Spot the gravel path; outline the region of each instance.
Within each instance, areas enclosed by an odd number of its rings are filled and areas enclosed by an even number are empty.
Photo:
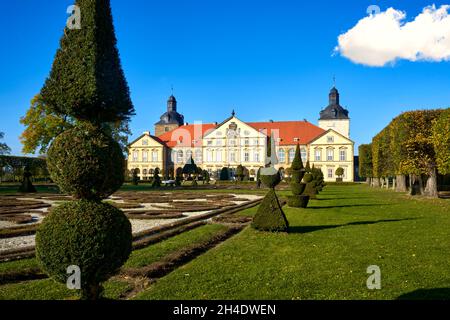
[[[160,226],[165,225],[191,217],[199,216],[200,215],[211,212],[212,210],[204,211],[185,213],[186,218],[178,219],[166,219],[150,220],[130,219],[132,226],[132,230],[133,234]],[[0,253],[7,250],[23,248],[24,247],[35,246],[35,235],[30,235],[32,236],[14,237],[15,238],[0,239]],[[253,195],[234,195],[235,197],[248,199],[250,201],[262,198],[261,196]],[[143,204],[145,207],[145,209],[151,209],[153,205],[149,204]],[[0,228],[8,227],[4,222],[0,222]],[[242,204],[248,201],[232,201],[236,204]],[[36,217],[40,222],[43,217],[37,214],[36,213]],[[10,224],[9,226],[17,226],[14,224]],[[143,210],[143,208],[139,208],[138,210]],[[113,200],[118,202],[121,200]],[[27,200],[24,197],[23,200]]]

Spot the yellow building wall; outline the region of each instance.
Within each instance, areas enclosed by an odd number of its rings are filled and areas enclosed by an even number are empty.
[[[153,171],[157,168],[161,170],[162,175],[165,171],[164,161],[165,157],[164,146],[155,140],[147,133],[129,146],[129,151],[127,164],[127,168],[130,172],[135,169],[139,169],[139,176],[141,180],[146,180],[150,179],[153,175]],[[152,156],[155,152],[155,158]]]

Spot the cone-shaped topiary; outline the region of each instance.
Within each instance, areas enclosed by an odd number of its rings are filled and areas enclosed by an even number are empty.
[[[81,200],[59,206],[47,217],[39,228],[36,239],[37,258],[50,276],[64,283],[68,276],[66,272],[69,266],[76,265],[81,269],[83,298],[95,299],[99,297],[99,284],[113,274],[127,259],[131,251],[132,241],[131,224],[120,210],[100,202],[119,188],[124,182],[124,158],[120,146],[101,128],[108,123],[128,120],[134,111],[129,94],[129,90],[120,64],[114,31],[109,0],[77,0],[76,4],[81,11],[81,29],[73,29],[66,28],[49,77],[41,91],[43,101],[52,111],[63,116],[69,116],[78,120],[78,126],[65,132],[55,139],[49,150],[47,163],[52,177],[62,190]]]
[[[253,220],[252,227],[258,230],[264,231],[275,232],[288,232],[289,224],[284,213],[276,195],[275,190],[271,189],[265,197],[263,201],[259,207],[257,212]]]
[[[21,193],[35,193],[37,192],[35,187],[33,185],[31,179],[32,174],[31,173],[29,166],[25,166],[23,175],[23,179],[18,191]]]
[[[292,196],[288,197],[288,202],[289,206],[294,207],[301,207],[306,208],[309,200],[309,196],[304,194],[305,189],[307,184],[302,183],[305,173],[305,168],[304,168],[301,156],[299,144],[297,146],[294,159],[291,168],[291,174],[292,176],[290,184]]]
[[[41,91],[42,100],[53,111],[63,116],[71,116],[77,119],[90,121],[95,123],[114,122],[127,119],[134,114],[134,108],[130,98],[129,89],[121,65],[116,43],[116,39],[109,0],[78,0],[74,3],[79,7],[81,14],[81,29],[73,29],[65,28],[63,37],[60,42],[60,48],[57,52],[50,75]]]
[[[111,137],[92,125],[84,124],[64,132],[55,139],[48,151],[48,169],[52,178],[57,184],[63,192],[73,195],[77,199],[102,199],[107,197],[119,189],[122,185],[124,181],[124,172],[123,167],[124,157],[119,144]]]
[[[161,187],[161,183],[160,172],[159,168],[157,168],[154,170],[154,174],[152,183],[152,187],[159,188],[157,187]]]
[[[36,235],[36,255],[43,269],[56,280],[65,284],[68,278],[67,269],[71,265],[81,267],[81,288],[83,298],[87,299],[96,298],[99,293],[100,283],[106,280],[117,271],[128,258],[131,252],[131,246],[132,240],[130,223],[122,211],[108,204],[91,201],[82,200],[74,202],[68,202],[54,208],[50,214],[45,218]]]

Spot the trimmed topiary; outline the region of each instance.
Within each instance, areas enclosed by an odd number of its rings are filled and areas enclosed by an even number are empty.
[[[303,180],[305,183],[309,183],[313,181],[313,177],[312,174],[308,173],[304,176]]]
[[[289,224],[284,213],[275,192],[272,188],[265,197],[260,205],[256,214],[253,220],[252,227],[256,229],[261,231],[278,232],[288,232]]]
[[[288,204],[290,207],[299,208],[306,208],[310,199],[310,196],[306,195],[301,195],[299,196],[288,196]]]
[[[298,144],[297,147],[291,169],[292,173],[291,184],[290,182],[291,191],[293,195],[289,197],[288,204],[291,207],[299,207],[306,208],[309,200],[309,195],[305,194],[306,184],[301,182],[305,176],[306,171],[303,164],[300,151],[300,147]],[[310,177],[307,178],[310,179]]]
[[[36,256],[46,273],[59,282],[66,284],[68,276],[67,269],[71,265],[78,266],[81,270],[81,282],[82,298],[89,299],[98,297],[100,289],[100,283],[106,280],[117,271],[128,258],[132,248],[132,241],[131,224],[122,211],[108,204],[91,201],[82,200],[66,203],[54,208],[50,214],[45,218],[36,235]]]
[[[277,172],[270,175],[261,175],[260,178],[261,182],[267,187],[271,189],[274,189],[281,181],[281,177],[279,173]]]
[[[79,7],[81,14],[81,29],[73,29],[65,28],[63,37],[60,42],[60,47],[57,51],[50,75],[41,91],[42,100],[51,110],[62,116],[68,115],[77,119],[98,123],[113,122],[127,120],[134,112],[134,108],[130,98],[129,89],[121,64],[117,44],[109,0],[78,0],[74,3]]]
[[[18,191],[21,193],[36,193],[37,191],[35,187],[33,185],[31,179],[32,175],[29,166],[25,166],[23,175],[23,179]]]
[[[161,187],[161,183],[160,172],[159,168],[157,168],[154,170],[154,174],[152,183],[152,187],[158,188]]]
[[[84,125],[67,131],[58,136],[52,144],[48,152],[48,167],[51,177],[63,192],[70,194],[77,199],[102,199],[107,197],[112,194],[120,188],[124,181],[124,174],[123,169],[124,157],[119,144],[110,136],[90,125]]]

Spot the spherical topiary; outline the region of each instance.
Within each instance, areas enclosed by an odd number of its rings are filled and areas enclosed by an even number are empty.
[[[309,173],[308,173],[304,176],[303,181],[306,183],[311,183],[309,182],[313,181],[313,176]]]
[[[124,157],[119,144],[110,136],[92,125],[85,124],[76,127],[63,133],[56,138],[49,149],[47,162],[51,177],[57,184],[63,192],[73,195],[77,199],[102,199],[107,197],[112,194],[120,188],[124,181]]]
[[[36,256],[45,272],[59,282],[66,283],[68,277],[67,268],[72,265],[77,266],[81,269],[81,288],[84,297],[88,298],[97,294],[100,283],[106,280],[120,268],[130,255],[132,247],[132,231],[130,222],[122,211],[108,204],[84,200],[68,202],[54,208],[51,213],[45,218],[36,235]]]

